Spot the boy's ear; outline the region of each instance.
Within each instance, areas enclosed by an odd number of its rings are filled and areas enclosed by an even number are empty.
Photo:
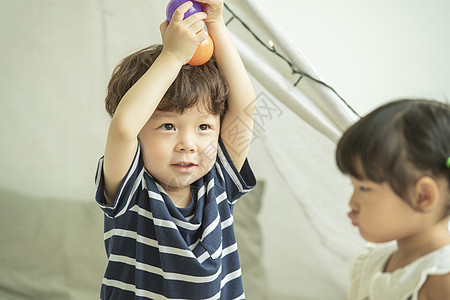
[[[416,209],[423,212],[427,212],[433,209],[438,201],[439,197],[439,188],[437,183],[432,177],[424,176],[419,179],[416,184],[415,189],[415,201],[416,201],[415,205]]]

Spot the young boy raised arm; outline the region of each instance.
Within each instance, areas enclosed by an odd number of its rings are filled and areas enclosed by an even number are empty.
[[[184,3],[174,12],[170,24],[166,21],[160,25],[163,43],[143,49],[123,59],[114,71],[108,87],[105,107],[112,117],[104,155],[99,162],[96,179],[97,189],[96,200],[105,213],[105,243],[108,261],[101,290],[101,299],[134,299],[138,297],[153,299],[243,299],[244,295],[236,241],[234,236],[232,211],[236,200],[257,184],[246,158],[252,135],[254,100],[254,91],[238,53],[231,39],[222,17],[223,0],[199,0],[204,10],[183,20],[184,13],[192,6],[191,2]],[[199,44],[209,33],[214,42],[214,58],[201,66],[186,65]]]

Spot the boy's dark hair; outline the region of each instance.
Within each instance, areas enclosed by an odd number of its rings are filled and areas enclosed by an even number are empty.
[[[213,57],[208,62],[200,66],[196,66],[186,65],[182,67],[177,77],[165,94],[156,109],[163,111],[175,111],[179,113],[183,113],[185,109],[193,107],[200,102],[211,114],[223,116],[226,110],[226,101],[228,94],[228,83],[219,71]],[[162,51],[162,45],[152,45],[136,52],[124,58],[115,68],[108,85],[105,106],[107,111],[112,118],[118,105],[125,93],[137,82],[153,63]]]
[[[361,179],[367,179],[378,183],[387,182],[396,194],[409,203],[411,188],[421,176],[427,175],[436,178],[446,178],[450,190],[450,170],[446,165],[446,161],[450,155],[450,106],[441,102],[425,100],[411,100],[407,99],[392,102],[380,107],[359,120],[344,133],[337,146],[336,155],[337,164],[342,173]],[[447,199],[448,204],[445,216],[449,215],[450,199]]]

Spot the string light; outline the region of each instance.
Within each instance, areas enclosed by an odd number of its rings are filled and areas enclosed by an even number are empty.
[[[326,83],[318,79],[317,79],[305,72],[297,70],[293,63],[275,49],[275,43],[270,39],[267,44],[259,38],[248,25],[239,18],[229,7],[225,2],[224,7],[228,10],[231,15],[231,17],[226,23],[227,26],[232,21],[236,19],[261,45],[287,63],[291,70],[293,74],[298,74],[299,76],[298,80],[292,85],[297,86],[303,77],[306,77],[328,88],[357,116],[360,117],[360,116],[342,97],[338,94],[336,90]]]

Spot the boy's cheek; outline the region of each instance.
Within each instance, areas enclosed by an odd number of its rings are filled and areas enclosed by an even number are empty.
[[[206,172],[210,170],[213,166],[216,160],[217,154],[217,147],[206,147],[208,148],[204,148],[201,153],[201,160],[200,165]]]

